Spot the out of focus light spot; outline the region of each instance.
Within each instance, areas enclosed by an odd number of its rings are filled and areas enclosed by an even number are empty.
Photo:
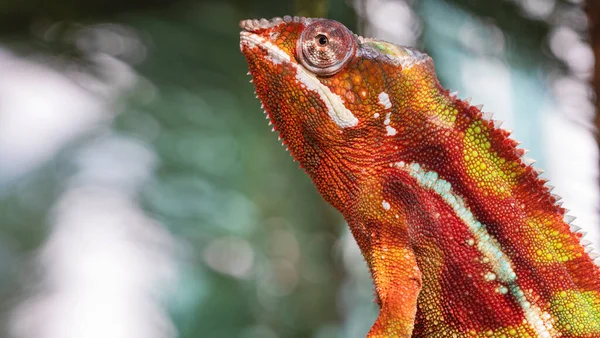
[[[263,271],[258,277],[259,293],[263,293],[270,296],[281,297],[288,295],[296,288],[298,281],[298,274],[295,265],[287,259],[271,259],[269,262],[268,268]]]
[[[75,44],[79,49],[91,54],[104,53],[121,59],[125,61],[129,64],[137,64],[144,60],[146,56],[146,47],[142,42],[137,32],[127,27],[112,23],[105,23],[96,25],[88,26],[76,32],[75,37]]]
[[[299,259],[300,255],[300,249],[299,244],[292,231],[285,230],[279,229],[280,230],[275,230],[270,233],[270,244],[271,248],[270,253],[272,257],[276,257],[285,258],[292,262],[297,263]]]
[[[553,20],[553,25],[556,26],[565,25],[583,34],[581,35],[586,37],[588,30],[589,24],[589,20],[582,6],[577,5],[575,6],[565,6],[555,13]]]
[[[477,58],[466,59],[461,66],[461,72],[462,80],[468,92],[476,98],[473,104],[477,104],[484,103],[484,111],[495,113],[497,119],[507,121],[508,125],[513,125],[513,100],[511,88],[511,76],[510,71],[506,64],[494,58],[489,58],[481,57]],[[461,97],[465,96],[464,92]]]
[[[366,13],[359,13],[366,17],[369,24],[364,33],[365,36],[372,37],[402,45],[414,46],[420,29],[420,26],[416,15],[409,5],[404,1],[376,0],[366,1]],[[356,10],[359,11],[363,8],[357,5]]]
[[[594,56],[590,45],[582,40],[579,34],[569,27],[565,26],[558,26],[550,33],[550,46],[552,51],[556,56],[559,59],[566,63],[573,72],[574,74],[583,79],[588,79],[591,75],[592,70],[594,63]]]
[[[251,273],[254,261],[254,253],[248,241],[237,237],[227,237],[212,240],[205,248],[203,252],[204,261],[214,270],[237,278],[249,278]]]
[[[562,137],[557,138],[554,133],[549,133],[545,140],[547,144],[547,156],[550,162],[549,173],[553,178],[552,183],[556,186],[555,193],[564,198],[564,207],[571,210],[570,214],[577,216],[576,224],[582,227],[588,234],[585,238],[591,240],[596,251],[600,246],[600,232],[595,225],[599,223],[597,209],[600,199],[597,188],[588,182],[598,182],[598,153],[595,139],[591,133],[581,131],[593,129],[592,121],[596,110],[592,102],[593,94],[592,89],[586,81],[573,75],[564,75],[549,79],[553,95],[556,101],[557,105],[548,112],[548,117],[544,120],[544,124],[548,130],[559,131]],[[574,32],[567,29],[562,32],[564,38],[553,38],[574,41],[578,38]]]
[[[569,214],[577,217],[575,224],[583,228],[588,234],[585,239],[592,241],[592,245],[597,252],[600,248],[600,229],[595,225],[600,223],[597,208],[600,203],[600,197],[596,188],[589,182],[597,182],[599,178],[597,166],[598,160],[598,153],[594,136],[588,132],[582,132],[582,126],[573,122],[569,116],[561,112],[565,107],[556,107],[556,109],[550,110],[547,117],[543,122],[544,126],[548,130],[559,130],[563,136],[559,138],[553,133],[547,133],[544,140],[548,145],[546,149],[546,155],[548,159],[553,180],[550,182],[557,188],[552,192],[564,198],[564,207],[570,210]]]
[[[43,277],[38,293],[23,303],[14,314],[12,331],[16,337],[45,338],[113,337],[118,338],[152,337],[161,338],[174,336],[174,331],[164,309],[155,300],[169,284],[173,284],[175,273],[172,257],[174,244],[169,234],[164,231],[158,223],[147,217],[134,200],[135,192],[150,177],[155,155],[135,141],[117,137],[107,137],[84,147],[76,158],[78,173],[70,180],[67,190],[55,206],[52,233],[39,254],[39,263]]]
[[[88,146],[78,151],[75,161],[79,167],[88,168],[93,168],[93,170],[81,170],[72,178],[73,184],[83,184],[90,181],[102,183],[104,187],[110,187],[127,194],[134,194],[140,185],[146,181],[151,175],[157,160],[153,151],[145,144],[135,139],[122,137],[109,136],[100,138],[91,142]]]
[[[500,28],[494,24],[472,20],[467,20],[460,28],[458,38],[460,42],[466,49],[481,55],[484,54],[490,54],[502,56],[505,50],[505,38],[504,34]]]
[[[313,337],[316,338],[323,338],[336,337],[340,337],[344,335],[341,335],[340,328],[335,323],[331,323],[331,324],[319,327],[316,333]]]
[[[241,332],[239,338],[278,338],[279,336],[268,326],[262,325],[259,325],[246,328]]]
[[[76,67],[72,67],[69,75],[71,79],[84,88],[110,103],[121,95],[127,90],[135,86],[137,77],[131,67],[125,63],[113,57],[106,54],[97,54],[89,57],[102,72],[102,78],[97,77]]]
[[[545,19],[549,17],[553,12],[556,5],[556,0],[517,0],[518,3],[526,16],[536,19]]]
[[[551,83],[554,96],[561,109],[571,118],[590,128],[592,127],[591,122],[595,112],[595,109],[592,102],[593,94],[591,87],[586,83],[579,79],[569,76],[563,76],[556,79]]]
[[[323,257],[335,257],[338,255],[336,243],[337,243],[337,237],[333,236],[332,234],[323,232],[314,235],[303,248],[303,252],[307,257],[302,263],[302,268],[301,273],[303,278],[314,283],[326,283],[331,280],[333,274],[335,273],[329,265],[323,264]],[[324,248],[328,249],[326,253],[319,252]]]
[[[69,141],[94,127],[111,116],[102,106],[101,101],[94,97],[92,93],[85,91],[70,79],[46,66],[13,57],[6,54],[0,54],[0,103],[0,173],[0,185],[5,184],[37,167],[50,158]]]

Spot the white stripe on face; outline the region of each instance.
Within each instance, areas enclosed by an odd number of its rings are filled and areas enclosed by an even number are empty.
[[[335,124],[340,128],[353,127],[357,125],[359,121],[349,109],[347,109],[342,98],[338,95],[334,93],[326,86],[322,84],[316,76],[294,61],[290,59],[289,55],[275,45],[258,35],[246,32],[242,32],[241,37],[241,44],[249,48],[258,47],[265,49],[268,53],[268,60],[275,65],[285,63],[293,67],[296,71],[296,80],[307,89],[317,93],[322,101],[326,106],[328,115]]]

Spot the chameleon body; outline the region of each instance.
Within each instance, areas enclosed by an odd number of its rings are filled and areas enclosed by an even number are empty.
[[[340,23],[330,20],[294,17],[241,21],[241,49],[247,60],[257,93],[271,122],[292,155],[311,178],[322,197],[343,214],[371,271],[380,312],[367,337],[600,337],[600,271],[593,262],[577,230],[538,171],[523,158],[524,152],[487,114],[445,90],[437,80],[432,60],[425,54],[410,48],[356,36]]]

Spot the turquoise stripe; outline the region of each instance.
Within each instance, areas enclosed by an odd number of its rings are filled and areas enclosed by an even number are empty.
[[[517,277],[509,257],[503,251],[498,241],[489,234],[485,225],[476,220],[463,199],[453,191],[451,183],[439,177],[436,172],[424,170],[418,163],[407,164],[401,161],[394,164],[397,168],[407,171],[423,187],[434,191],[453,209],[455,213],[467,226],[474,237],[466,240],[466,244],[476,247],[490,265],[491,270],[484,277],[486,283],[498,282],[496,291],[501,294],[509,293],[516,299],[523,311],[527,321],[542,338],[555,333],[551,321],[551,317],[541,311],[539,307],[533,305],[527,299],[526,295],[516,282]]]

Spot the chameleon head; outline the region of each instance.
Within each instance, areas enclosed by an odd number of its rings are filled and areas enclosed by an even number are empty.
[[[241,50],[247,59],[257,95],[261,100],[265,110],[292,155],[307,169],[312,165],[322,164],[319,152],[345,146],[343,153],[349,154],[354,150],[352,146],[366,140],[376,140],[385,141],[382,136],[392,137],[402,131],[390,125],[390,116],[393,100],[402,100],[402,95],[410,95],[411,90],[390,85],[408,83],[401,78],[416,68],[432,71],[431,59],[426,55],[405,47],[400,47],[386,42],[364,39],[355,35],[341,23],[331,20],[287,16],[270,20],[245,20],[240,23]],[[392,89],[402,91],[402,94],[392,93]]]

